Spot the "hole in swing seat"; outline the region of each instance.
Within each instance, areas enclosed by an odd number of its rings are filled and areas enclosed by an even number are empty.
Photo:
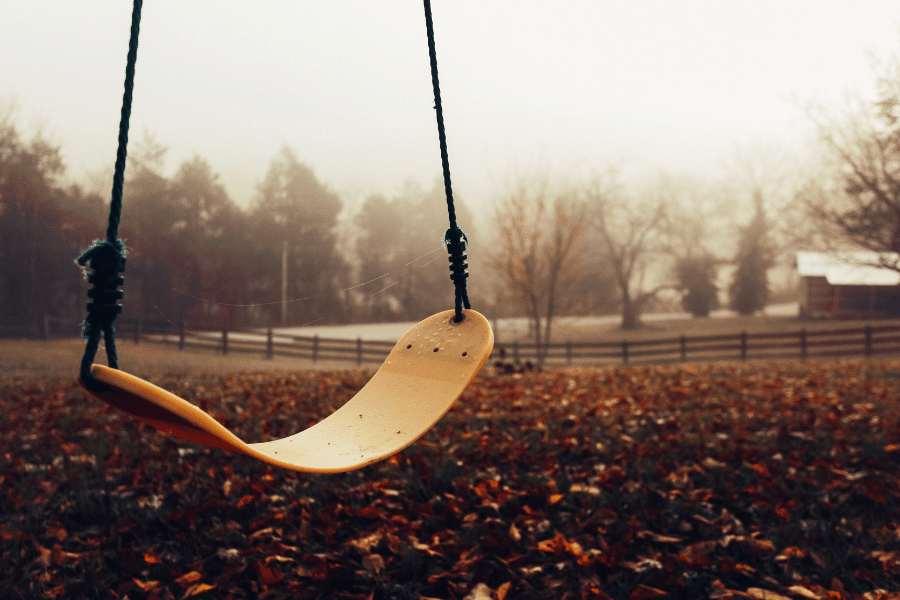
[[[412,348],[412,344],[409,344],[405,347],[408,349]]]
[[[462,355],[463,357],[467,356],[467,352],[463,352]]]
[[[439,349],[440,348],[436,347],[433,349],[433,353],[434,351],[435,353],[439,351]]]

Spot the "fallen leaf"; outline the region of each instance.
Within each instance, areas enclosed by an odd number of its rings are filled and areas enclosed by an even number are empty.
[[[188,589],[183,598],[189,598],[214,589],[217,588],[215,584],[211,585],[209,584],[201,583],[195,585]]]
[[[492,600],[491,595],[492,589],[484,583],[478,583],[469,594],[465,596],[463,600]]]
[[[668,592],[642,584],[641,584],[629,595],[628,600],[649,600],[655,598],[664,598],[668,596]]]
[[[203,577],[200,573],[196,571],[192,571],[187,573],[176,579],[176,583],[185,588],[187,588],[199,581]]]
[[[507,594],[512,586],[512,582],[506,582],[498,587],[494,595],[493,600],[505,600]]]
[[[798,585],[794,585],[787,588],[787,590],[793,594],[801,596],[813,600],[817,600],[819,597],[819,595],[808,589],[802,586]]]
[[[756,600],[791,600],[790,598],[762,588],[751,587],[746,590],[746,594],[750,597]]]
[[[147,592],[151,592],[159,588],[160,584],[159,581],[142,581],[138,579],[131,579],[142,591]]]

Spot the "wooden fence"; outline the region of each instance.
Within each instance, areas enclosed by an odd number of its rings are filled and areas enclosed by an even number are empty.
[[[696,361],[780,359],[800,359],[850,357],[900,356],[900,325],[889,325],[808,331],[804,329],[780,333],[743,333],[726,335],[686,336],[649,340],[624,340],[619,342],[579,343],[570,342],[550,344],[545,350],[544,366],[635,364],[655,364]],[[249,353],[269,358],[281,356],[320,361],[349,361],[358,365],[383,361],[395,342],[336,339],[284,335],[266,331],[230,330],[195,332],[168,322],[155,322],[121,319],[117,323],[118,339],[132,339],[134,343],[147,342],[170,344],[180,348],[204,349],[223,353]],[[514,367],[538,363],[538,353],[534,343],[496,343],[491,359]]]
[[[564,343],[550,344],[545,351],[544,365],[603,364],[654,364],[696,361],[737,360],[796,359],[900,355],[900,326],[866,326],[829,330],[797,331],[778,333],[735,334],[702,336],[682,336],[662,339],[595,343]],[[538,356],[534,344],[497,344],[494,351],[513,364],[537,361]]]
[[[276,356],[305,359],[313,361],[343,361],[354,362],[358,365],[371,362],[383,362],[396,342],[336,339],[290,335],[274,333],[271,329],[265,332],[257,330],[229,330],[225,328],[218,331],[194,331],[169,322],[128,319],[118,319],[116,326],[117,340],[131,340],[136,344],[143,342],[168,344],[177,346],[179,350],[194,349],[213,351],[226,355],[234,353],[254,354],[270,359]]]

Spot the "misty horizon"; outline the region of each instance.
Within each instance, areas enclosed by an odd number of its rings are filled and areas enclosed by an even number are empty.
[[[801,108],[808,102],[837,103],[849,91],[869,94],[868,62],[896,47],[900,7],[886,0],[851,6],[840,2],[772,2],[745,7],[709,2],[611,4],[578,2],[562,6],[512,2],[436,4],[433,9],[454,192],[475,210],[502,192],[514,173],[542,168],[560,178],[584,178],[585,172],[617,164],[637,179],[658,172],[715,179],[724,156],[753,145],[780,145],[801,152],[811,133]],[[199,3],[154,3],[144,8],[132,120],[132,141],[148,132],[169,149],[166,175],[196,154],[209,161],[237,205],[247,208],[268,162],[285,143],[351,206],[372,194],[393,195],[410,179],[426,187],[441,178],[421,6],[399,2],[342,6],[327,2],[272,2],[261,8],[237,5],[224,12]],[[131,7],[111,1],[63,5],[47,1],[5,0],[0,6],[0,51],[10,59],[0,64],[0,99],[19,104],[22,128],[41,131],[63,149],[71,177],[83,182],[112,168]]]

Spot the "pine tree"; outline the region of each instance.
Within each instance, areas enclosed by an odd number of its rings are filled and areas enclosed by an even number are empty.
[[[711,256],[705,254],[683,258],[676,264],[676,269],[679,285],[683,293],[682,300],[682,308],[696,317],[708,317],[711,311],[719,306],[718,297],[718,289],[715,283],[716,275],[716,260]]]
[[[769,294],[767,272],[772,265],[772,253],[768,243],[766,223],[763,212],[758,209],[756,215],[749,225],[742,229],[735,261],[736,269],[730,288],[730,307],[741,315],[749,315],[765,308]]]

